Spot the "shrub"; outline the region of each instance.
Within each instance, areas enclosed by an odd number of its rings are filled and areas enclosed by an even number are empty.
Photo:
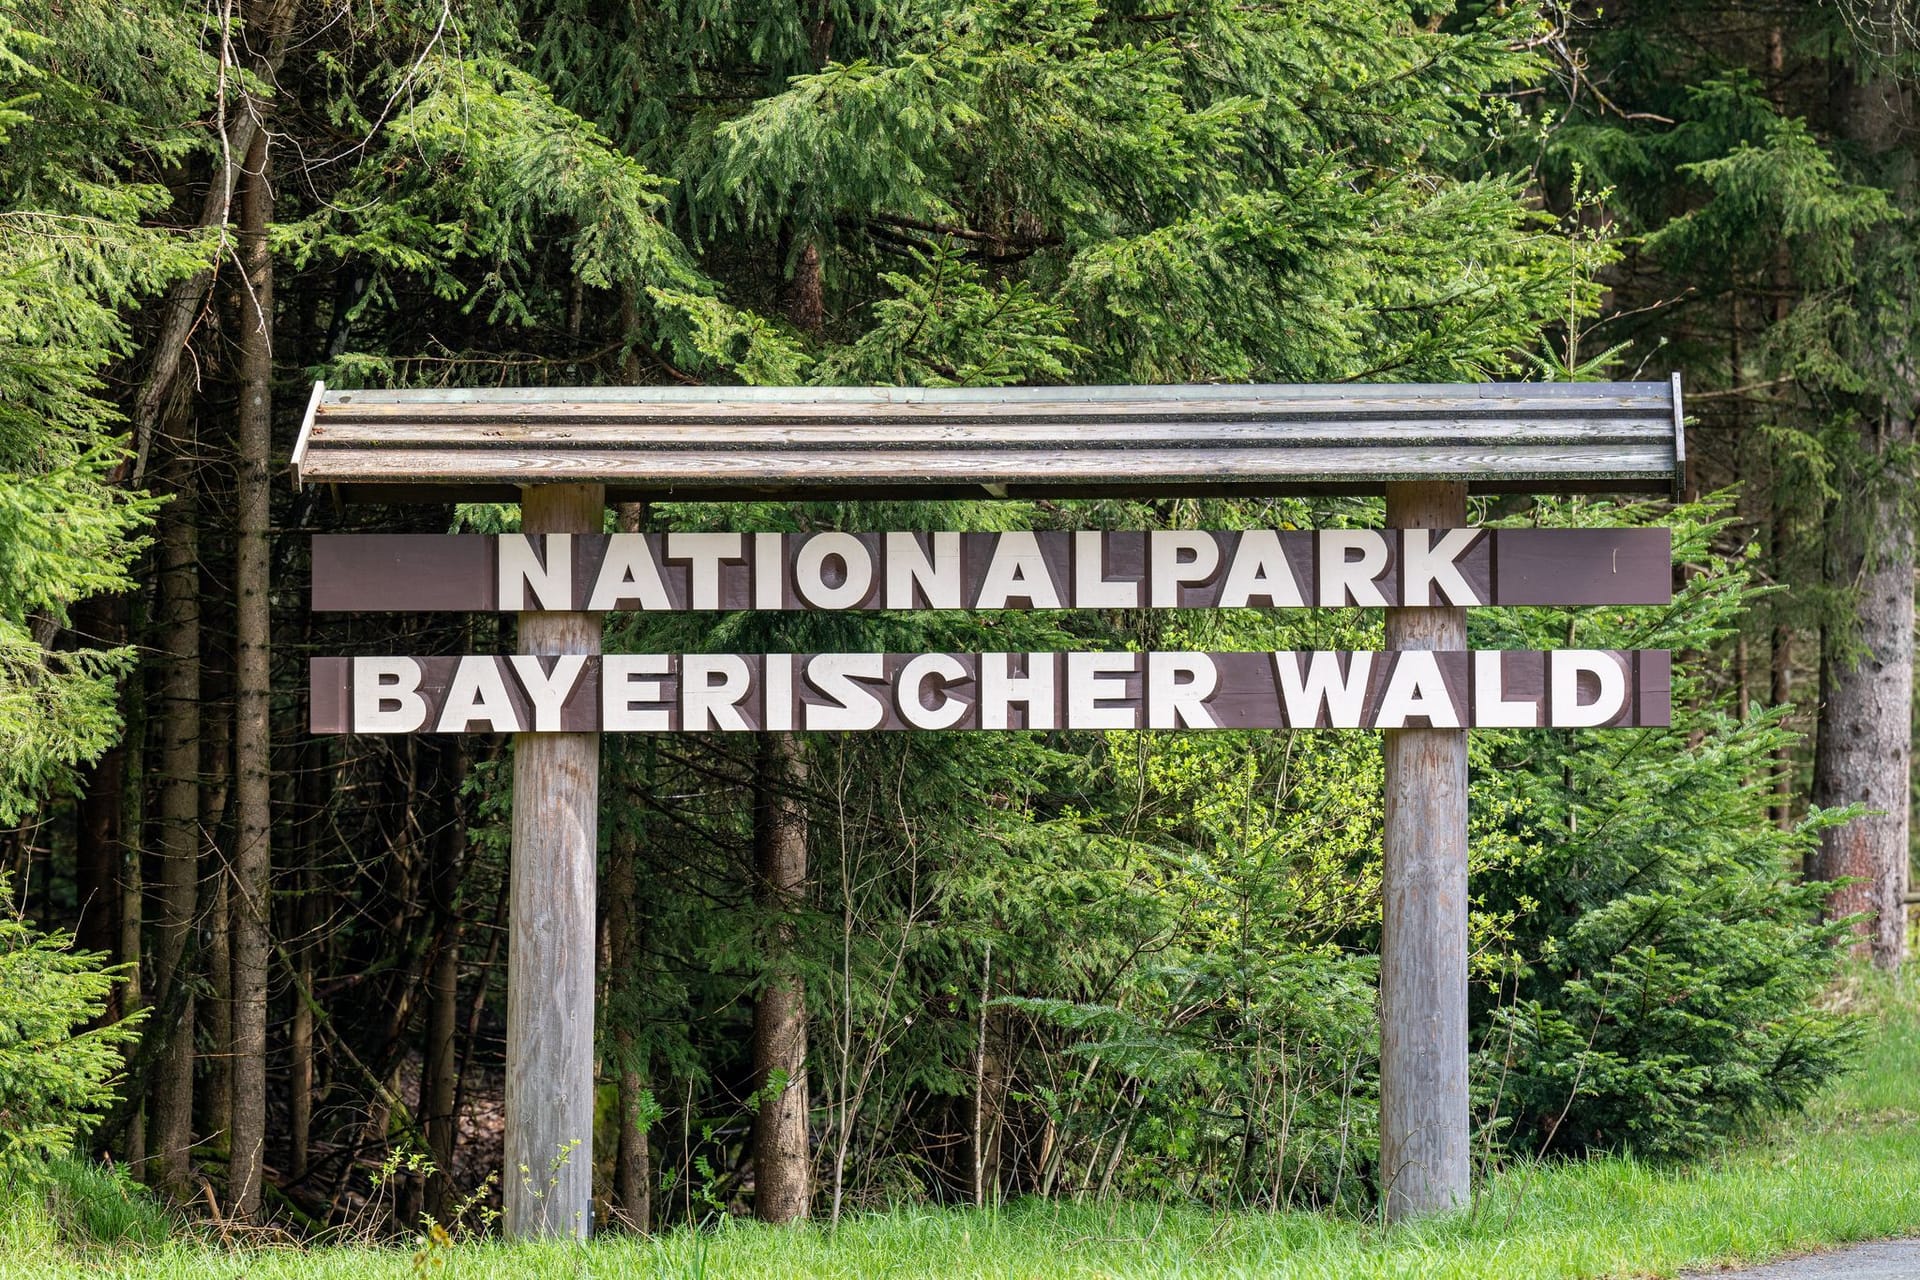
[[[1820,994],[1834,972],[1839,928],[1818,921],[1823,885],[1799,883],[1793,872],[1820,827],[1846,815],[1821,815],[1785,831],[1768,818],[1774,751],[1790,739],[1776,711],[1737,715],[1731,688],[1714,689],[1706,649],[1730,633],[1755,591],[1742,560],[1711,555],[1708,542],[1722,529],[1719,506],[1706,504],[1675,511],[1676,561],[1692,567],[1671,608],[1583,610],[1574,621],[1546,611],[1490,611],[1474,618],[1476,647],[1672,648],[1677,649],[1674,727],[1637,733],[1475,733],[1476,909],[1505,921],[1502,963],[1489,967],[1478,1013],[1483,1046],[1476,1082],[1484,1114],[1516,1149],[1532,1152],[1632,1149],[1649,1154],[1683,1154],[1775,1113],[1796,1109],[1847,1066],[1856,1032],[1845,1017],[1819,1008]],[[1625,523],[1619,510],[1563,506],[1561,520]]]
[[[68,1154],[111,1102],[123,1045],[134,1037],[135,1018],[89,1031],[77,1030],[100,1015],[118,974],[99,954],[74,951],[69,934],[40,932],[18,916],[0,916],[0,1181],[30,1180],[45,1170],[43,1161]],[[0,899],[8,893],[8,879],[0,875]]]

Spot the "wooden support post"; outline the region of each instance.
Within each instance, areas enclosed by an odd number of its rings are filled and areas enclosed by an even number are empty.
[[[589,1234],[593,1169],[595,906],[599,744],[598,733],[523,732],[515,735],[506,1050],[504,1225],[508,1237]],[[526,532],[593,534],[602,530],[605,489],[596,483],[528,486],[522,499],[522,527]],[[531,654],[599,654],[602,622],[597,614],[530,611],[519,616],[519,649]]]
[[[1468,749],[1465,729],[1426,729],[1385,731],[1385,798],[1382,948],[1380,978],[1381,1058],[1381,1170],[1386,1219],[1396,1221],[1465,1206],[1470,1194],[1467,1013],[1468,901]],[[1399,528],[1458,527],[1466,523],[1466,487],[1460,483],[1405,482],[1387,484],[1387,524]],[[1463,650],[1466,646],[1465,610],[1454,606],[1387,609],[1385,642],[1390,650]]]

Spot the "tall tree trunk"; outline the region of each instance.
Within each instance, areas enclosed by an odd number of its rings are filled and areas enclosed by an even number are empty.
[[[179,366],[216,275],[211,265],[172,284],[162,300],[158,330],[150,346],[153,356],[135,398],[131,418],[132,455],[122,467],[136,488],[142,483],[157,426],[175,384]],[[201,208],[200,229],[226,228],[230,224],[233,200],[245,163],[263,126],[262,101],[244,93],[222,100],[227,107],[215,121],[220,149]],[[292,0],[270,0],[248,14],[247,34],[255,38],[239,42],[237,25],[220,31],[221,42],[243,43],[257,55],[247,60],[249,71],[273,83],[286,52],[293,8]],[[237,62],[234,48],[222,47],[223,63]]]
[[[314,939],[319,925],[318,882],[313,870],[318,861],[332,769],[331,753],[326,738],[309,738],[302,751],[303,768],[297,785],[300,828],[298,841],[302,854],[297,897],[290,914],[295,985],[289,1032],[289,1067],[288,1078],[289,1140],[288,1175],[292,1182],[302,1181],[309,1172],[311,1120],[314,1097],[314,1016],[306,995],[312,990]]]
[[[649,1129],[642,1105],[648,1081],[633,1040],[634,996],[642,947],[636,877],[637,840],[630,822],[618,827],[610,843],[605,890],[609,950],[607,1016],[615,1051],[617,1103],[617,1129],[613,1200],[617,1211],[635,1231],[651,1230],[651,1169]],[[622,533],[638,533],[644,523],[644,504],[623,502],[617,509],[617,526]],[[629,802],[637,810],[643,799],[635,795]]]
[[[180,1199],[189,1193],[193,1083],[193,1003],[184,966],[194,916],[199,845],[200,685],[200,607],[195,459],[191,427],[183,425],[169,442],[164,489],[171,498],[162,512],[159,540],[157,644],[161,657],[157,847],[160,874],[153,934],[152,1000],[178,1013],[161,1032],[169,1037],[152,1073],[148,1107],[148,1181]]]
[[[438,787],[448,798],[445,822],[433,843],[433,864],[429,888],[436,924],[437,942],[428,977],[429,999],[427,1040],[424,1053],[419,1109],[435,1171],[426,1186],[425,1211],[443,1223],[451,1200],[451,1176],[457,1136],[455,1105],[457,1082],[458,971],[462,934],[458,894],[466,841],[465,811],[460,794],[468,769],[468,756],[463,740],[455,738],[446,750]]]
[[[632,995],[640,950],[640,928],[637,915],[635,863],[637,851],[630,831],[618,831],[610,849],[606,887],[608,901],[609,963],[609,1019],[616,1056],[618,1118],[614,1196],[615,1208],[634,1230],[646,1232],[651,1226],[649,1127],[644,1112],[646,1078],[634,1044]]]
[[[1823,809],[1861,803],[1876,811],[1823,833],[1813,873],[1822,880],[1858,879],[1834,892],[1828,903],[1829,919],[1862,913],[1853,951],[1886,969],[1898,969],[1904,948],[1904,892],[1908,860],[1909,788],[1913,643],[1913,538],[1893,495],[1860,499],[1865,511],[1835,520],[1829,530],[1828,570],[1832,584],[1855,589],[1859,625],[1853,637],[1830,625],[1823,632],[1823,699],[1815,762],[1814,803]]]
[[[259,1211],[266,1120],[267,989],[270,921],[271,832],[270,625],[269,567],[272,346],[272,264],[266,236],[274,205],[267,170],[269,132],[260,130],[248,152],[240,231],[243,280],[238,339],[241,389],[237,419],[236,496],[235,834],[232,891],[232,1159],[228,1189],[232,1214],[248,1221]]]
[[[804,804],[796,792],[806,775],[798,740],[790,733],[761,734],[754,788],[755,897],[767,923],[767,975],[754,1004],[753,1065],[757,1107],[754,1129],[755,1215],[764,1222],[783,1223],[808,1217],[811,1194],[807,1060],[807,1011],[804,984],[792,965],[797,932],[793,917],[806,896],[808,826]]]
[[[126,779],[126,743],[122,736],[84,772],[84,788],[77,804],[76,900],[79,916],[75,933],[79,948],[120,957],[120,880],[125,844],[122,825]],[[124,597],[95,597],[76,612],[75,626],[85,644],[105,650],[124,643]],[[117,988],[104,1015],[109,1022],[121,1015],[122,992]]]
[[[196,1053],[195,1131],[207,1153],[223,1157],[230,1154],[232,1005],[231,938],[228,916],[231,834],[227,826],[232,773],[232,681],[218,638],[227,634],[231,621],[217,609],[217,598],[203,587],[202,610],[200,822],[201,846],[196,916],[198,958],[195,968],[205,987],[196,1005],[198,1044],[209,1051]],[[211,487],[202,490],[203,510],[220,510],[227,496]],[[214,540],[212,523],[201,529],[203,549]]]
[[[1851,638],[1829,626],[1823,646],[1823,702],[1816,759],[1815,802],[1823,807],[1861,803],[1878,812],[1824,833],[1815,872],[1822,878],[1860,877],[1862,882],[1835,892],[1828,907],[1832,917],[1865,912],[1854,948],[1884,970],[1898,970],[1906,950],[1904,897],[1909,865],[1910,758],[1914,644],[1914,536],[1908,504],[1913,483],[1905,455],[1920,415],[1920,367],[1916,367],[1909,329],[1920,298],[1899,295],[1911,277],[1895,267],[1866,287],[1895,289],[1895,300],[1880,302],[1869,379],[1876,393],[1862,398],[1859,450],[1864,480],[1828,527],[1827,570],[1830,585],[1854,591],[1859,627]],[[1911,209],[1920,197],[1920,161],[1912,124],[1918,95],[1873,55],[1864,54],[1842,96],[1841,131],[1880,172],[1876,174],[1900,208]],[[1898,252],[1893,245],[1879,244],[1883,260]]]

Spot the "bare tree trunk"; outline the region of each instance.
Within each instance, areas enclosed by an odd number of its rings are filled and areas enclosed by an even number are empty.
[[[642,947],[636,879],[637,847],[629,825],[617,829],[610,844],[605,895],[609,941],[608,986],[609,1022],[615,1047],[617,1078],[617,1136],[613,1204],[635,1231],[648,1232],[652,1225],[650,1138],[642,1107],[648,1080],[634,1045],[632,996]],[[616,510],[617,528],[624,533],[640,533],[645,521],[645,503],[620,503]],[[623,313],[631,329],[631,293],[623,295]],[[638,371],[628,367],[629,380]]]
[[[467,773],[468,757],[463,741],[454,738],[444,756],[446,764],[438,783],[449,799],[445,823],[434,842],[434,863],[429,889],[437,925],[437,943],[429,974],[428,1032],[422,1071],[420,1110],[435,1171],[426,1188],[425,1209],[437,1221],[444,1222],[451,1199],[451,1175],[457,1138],[455,1107],[457,1084],[456,1032],[458,1020],[458,978],[462,931],[458,893],[466,842],[465,810],[459,794]]]
[[[122,829],[126,775],[126,744],[122,737],[85,771],[84,789],[77,804],[76,899],[80,917],[75,931],[78,946],[84,950],[117,955],[119,950],[120,878],[125,845]],[[103,649],[116,647],[124,641],[124,599],[97,597],[76,611],[75,626],[84,644]],[[121,1016],[122,993],[117,987],[104,1016],[108,1022]]]
[[[772,921],[768,929],[767,976],[754,1003],[753,1062],[757,1107],[754,1129],[755,1215],[764,1222],[783,1223],[805,1218],[810,1212],[811,1172],[807,1070],[807,1011],[804,984],[791,965],[797,932],[792,917],[806,894],[808,825],[803,803],[794,790],[804,782],[805,769],[797,738],[784,732],[761,735],[754,790],[755,899]]]
[[[1857,652],[1844,647],[1850,637],[1830,625],[1823,634],[1823,700],[1815,762],[1814,803],[1824,808],[1863,803],[1875,812],[1823,833],[1813,875],[1821,880],[1858,879],[1834,892],[1828,903],[1829,919],[1862,913],[1853,952],[1888,970],[1898,969],[1904,952],[1904,895],[1908,863],[1909,787],[1913,644],[1913,536],[1899,509],[1901,498],[1876,485],[1880,495],[1861,499],[1867,510],[1853,517],[1839,516],[1829,526],[1828,571],[1832,585],[1857,591]],[[1911,423],[1889,433],[1881,448],[1896,447],[1911,437]]]
[[[289,947],[297,985],[290,1017],[288,1087],[289,1127],[288,1177],[293,1183],[303,1180],[309,1172],[311,1123],[314,1094],[314,1021],[312,1008],[302,993],[312,991],[314,941],[320,918],[314,869],[320,858],[332,768],[331,752],[326,738],[310,737],[302,746],[300,773],[296,783],[297,845],[301,853],[296,896],[290,912]]]
[[[228,916],[230,868],[223,842],[232,757],[225,697],[210,692],[203,703],[202,720],[206,748],[203,758],[201,797],[201,866],[196,917],[200,934],[199,972],[205,976],[205,997],[196,1003],[201,1041],[211,1051],[196,1055],[196,1131],[212,1153],[230,1153],[232,1057],[232,1002],[231,935]],[[203,665],[203,684],[226,684]],[[208,707],[216,708],[210,721]]]
[[[644,1123],[643,1102],[646,1080],[634,1046],[632,997],[640,951],[640,927],[637,915],[635,862],[637,853],[633,832],[624,828],[616,832],[610,846],[605,890],[609,941],[608,988],[609,1020],[616,1060],[618,1107],[614,1202],[619,1213],[636,1231],[647,1232],[651,1226],[651,1168],[648,1126]]]
[[[1914,644],[1914,536],[1908,504],[1912,474],[1891,469],[1912,442],[1920,409],[1920,367],[1916,367],[1907,326],[1920,299],[1909,296],[1881,307],[1876,366],[1868,371],[1880,394],[1864,398],[1860,442],[1865,481],[1828,527],[1827,570],[1829,585],[1855,591],[1858,627],[1851,646],[1829,626],[1823,645],[1823,692],[1813,800],[1822,807],[1861,803],[1879,812],[1824,833],[1815,872],[1821,879],[1860,877],[1862,882],[1836,891],[1829,903],[1830,918],[1865,912],[1853,950],[1887,971],[1898,970],[1906,950],[1904,898],[1909,866],[1910,758]],[[1887,68],[1861,67],[1844,94],[1841,132],[1884,170],[1883,178],[1899,207],[1911,207],[1920,190],[1920,159],[1911,130],[1916,94]],[[1907,278],[1895,272],[1894,288]]]
[[[200,610],[195,458],[191,428],[183,425],[171,441],[164,486],[171,499],[162,512],[158,559],[159,597],[157,641],[163,670],[161,689],[157,845],[160,878],[153,942],[153,999],[182,1010],[165,1049],[156,1063],[149,1094],[147,1148],[149,1181],[179,1199],[189,1193],[193,1083],[192,997],[180,993],[191,976],[182,971],[194,915],[199,846],[200,682]]]
[[[266,235],[274,204],[268,174],[268,132],[257,132],[247,156],[240,234],[243,287],[238,328],[240,395],[237,422],[236,492],[235,833],[232,887],[232,1161],[227,1191],[232,1214],[247,1221],[259,1212],[266,1118],[267,982],[270,951],[271,827],[270,618],[269,574],[272,341],[273,328],[272,263]]]
[[[119,828],[122,835],[116,869],[118,895],[116,959],[127,967],[112,1010],[115,1019],[129,1016],[144,1005],[142,929],[144,909],[143,847],[148,843],[145,830],[145,788],[136,778],[146,757],[148,682],[137,672],[122,690],[127,723],[121,741],[135,765],[121,786]],[[131,1111],[114,1126],[121,1161],[130,1169],[140,1172],[145,1166],[146,1121],[141,1086],[130,1081],[123,1088]],[[154,561],[150,551],[142,566],[142,578],[152,578]],[[136,1044],[126,1050],[126,1062],[131,1063],[139,1050]],[[125,621],[131,626],[133,619],[131,606]]]

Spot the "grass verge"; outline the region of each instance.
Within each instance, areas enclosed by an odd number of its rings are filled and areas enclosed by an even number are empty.
[[[1318,1214],[1224,1214],[1135,1202],[1079,1206],[1033,1202],[989,1212],[910,1209],[852,1219],[832,1233],[817,1227],[775,1230],[731,1221],[710,1232],[673,1232],[653,1239],[603,1238],[590,1244],[473,1242],[426,1250],[359,1247],[228,1250],[180,1234],[155,1245],[151,1213],[113,1207],[125,1191],[97,1181],[86,1190],[20,1198],[0,1218],[0,1277],[80,1276],[156,1280],[358,1280],[680,1277],[1260,1277],[1264,1280],[1554,1280],[1671,1275],[1682,1269],[1741,1263],[1853,1241],[1920,1233],[1920,1000],[1873,998],[1875,1025],[1859,1069],[1801,1120],[1715,1158],[1674,1167],[1621,1158],[1515,1167],[1486,1182],[1471,1213],[1392,1230]]]

